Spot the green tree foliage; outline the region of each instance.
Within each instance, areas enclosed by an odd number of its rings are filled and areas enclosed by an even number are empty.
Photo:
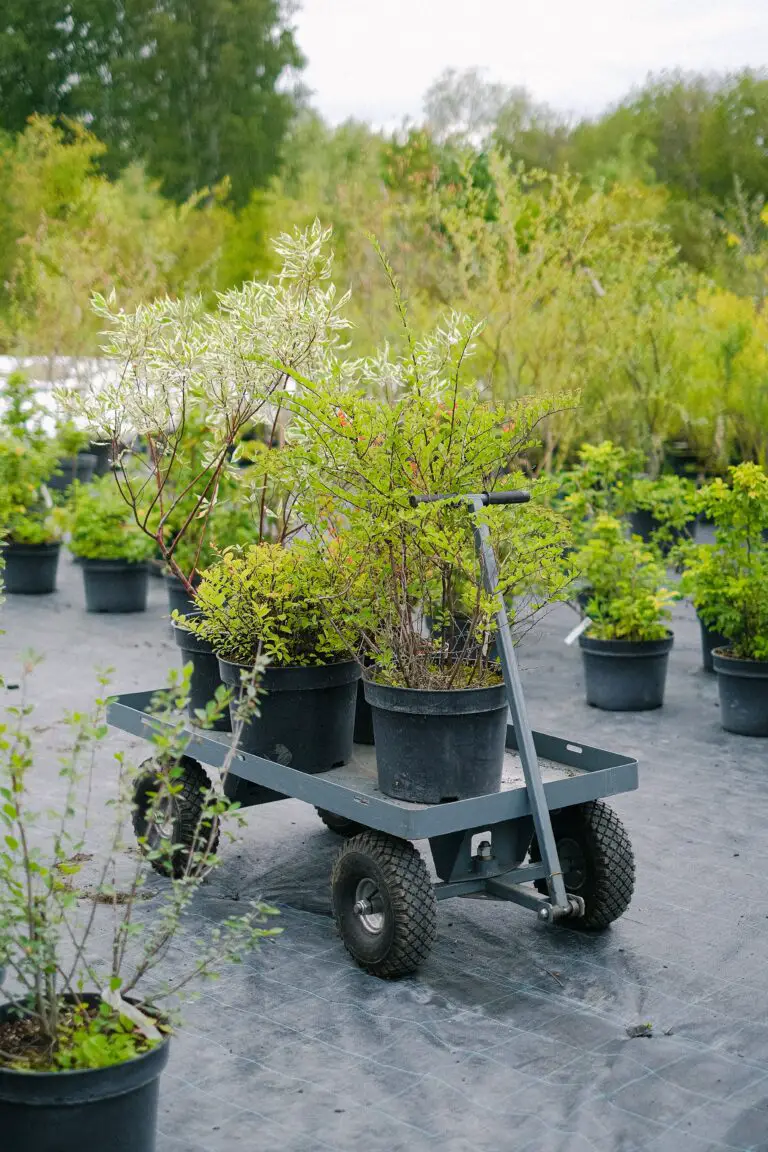
[[[235,201],[245,203],[253,186],[263,185],[277,169],[282,142],[294,109],[294,98],[284,85],[285,76],[303,64],[290,23],[290,9],[277,0],[44,0],[6,0],[0,34],[0,127],[17,134],[31,115],[78,118],[108,145],[103,162],[113,176],[127,163],[143,160],[166,194],[182,203],[201,188],[213,186],[229,175]]]

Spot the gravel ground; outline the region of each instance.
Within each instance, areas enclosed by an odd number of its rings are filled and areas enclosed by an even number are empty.
[[[666,706],[655,714],[605,714],[585,706],[579,651],[561,643],[576,619],[567,608],[555,610],[525,642],[520,653],[532,721],[542,730],[638,757],[641,789],[614,801],[634,843],[638,870],[637,892],[628,913],[610,931],[597,936],[540,925],[530,913],[506,904],[454,900],[440,905],[439,937],[430,959],[416,977],[389,984],[366,975],[349,962],[330,918],[328,876],[339,843],[307,806],[293,800],[250,810],[243,841],[225,849],[225,865],[206,887],[187,931],[237,911],[239,901],[262,895],[280,906],[283,935],[206,990],[189,1009],[162,1081],[158,1152],[222,1152],[237,1149],[318,1150],[524,1152],[704,1152],[708,1149],[768,1150],[768,901],[760,877],[768,862],[768,741],[727,735],[720,729],[716,682],[701,670],[698,631],[690,608],[676,609]],[[9,597],[3,610],[2,671],[12,684],[17,653],[29,647],[46,656],[31,681],[40,775],[53,786],[62,710],[87,706],[96,689],[95,666],[113,665],[118,692],[158,687],[177,657],[170,635],[162,583],[153,579],[148,613],[124,618],[86,615],[79,571],[68,557],[62,557],[59,592],[46,598]],[[109,796],[107,748],[95,802]],[[108,745],[141,751],[136,742],[114,733]],[[627,1031],[648,1022],[652,1036],[631,1037]]]

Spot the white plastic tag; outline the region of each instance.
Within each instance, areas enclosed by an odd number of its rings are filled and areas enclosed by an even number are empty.
[[[584,617],[581,621],[564,639],[564,643],[569,646],[573,645],[582,633],[586,631],[586,630],[592,622],[589,617]]]

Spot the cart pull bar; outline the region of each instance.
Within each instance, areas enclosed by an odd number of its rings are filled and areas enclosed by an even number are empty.
[[[422,503],[428,503],[444,501],[467,502],[478,502],[484,506],[491,505],[522,504],[530,501],[530,492],[523,490],[512,490],[508,491],[485,492],[477,494],[439,494],[413,495],[409,498],[412,506]]]

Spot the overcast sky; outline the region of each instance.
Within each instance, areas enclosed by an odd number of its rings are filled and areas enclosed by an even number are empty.
[[[768,65],[768,0],[304,0],[296,20],[299,41],[309,61],[304,80],[313,91],[312,102],[329,121],[338,122],[350,117],[369,120],[377,126],[396,127],[406,118],[419,119],[426,87],[446,68],[481,67],[491,80],[527,87],[534,97],[572,114],[595,113],[642,82],[650,71],[666,69],[727,70]]]

